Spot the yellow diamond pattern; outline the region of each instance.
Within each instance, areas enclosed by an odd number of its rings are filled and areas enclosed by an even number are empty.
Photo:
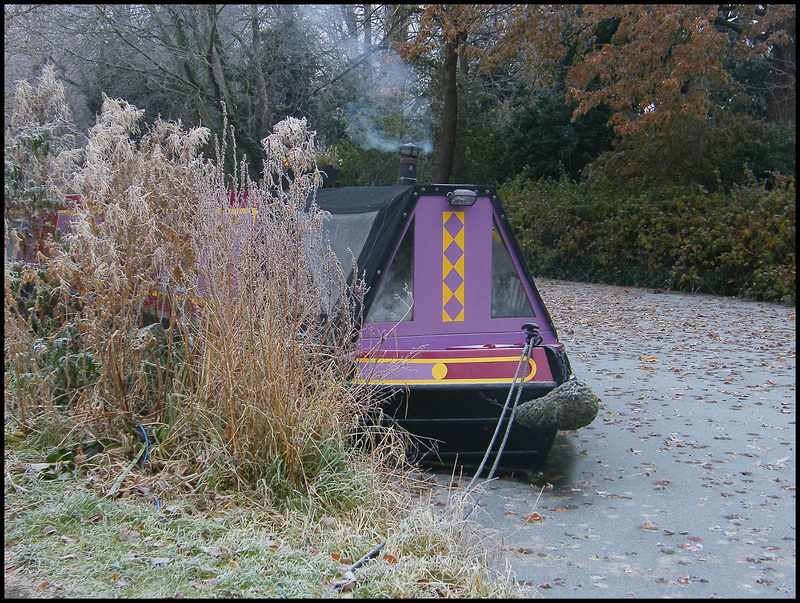
[[[443,212],[443,245],[442,249],[443,281],[443,292],[442,301],[443,307],[442,318],[443,322],[459,322],[464,320],[464,242],[465,238],[464,229],[464,211]],[[461,252],[455,263],[451,263],[445,253],[454,241]],[[461,225],[455,236],[451,235],[445,226],[453,215],[459,220]],[[453,292],[447,284],[447,277],[453,271],[461,277],[459,286]],[[452,313],[454,306],[458,310],[453,317]],[[453,298],[459,302],[458,304],[450,303]]]

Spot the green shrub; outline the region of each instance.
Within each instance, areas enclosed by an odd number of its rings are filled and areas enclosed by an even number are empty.
[[[714,293],[720,295],[737,295],[762,300],[794,303],[796,266],[795,243],[795,190],[792,182],[778,182],[769,189],[762,183],[751,182],[724,192],[709,193],[699,186],[659,187],[643,184],[631,189],[609,180],[589,184],[547,180],[530,181],[519,177],[499,189],[526,258],[535,273],[552,278]]]

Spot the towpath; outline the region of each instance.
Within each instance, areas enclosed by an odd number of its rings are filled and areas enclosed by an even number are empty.
[[[486,485],[472,518],[495,531],[503,549],[500,565],[509,564],[530,595],[549,597],[711,597],[794,598],[796,577],[796,308],[700,294],[658,293],[643,289],[537,279],[537,285],[568,351],[575,375],[590,385],[600,398],[600,412],[592,425],[574,432],[559,432],[542,474],[528,480],[505,476]],[[451,483],[451,475],[437,471],[433,496],[440,506],[468,483],[471,474]]]

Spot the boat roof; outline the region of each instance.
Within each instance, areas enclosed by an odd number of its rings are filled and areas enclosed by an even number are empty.
[[[405,228],[416,205],[423,198],[433,196],[445,196],[450,192],[466,189],[473,191],[480,197],[488,197],[494,208],[499,224],[520,264],[525,277],[545,314],[550,327],[555,331],[552,321],[532,278],[495,187],[487,185],[457,184],[412,184],[401,186],[342,187],[318,189],[308,197],[307,208],[314,202],[318,208],[331,214],[329,235],[332,249],[344,268],[352,264],[351,252],[355,256],[358,271],[369,288],[363,300],[363,316],[367,315],[377,292],[380,276],[388,267],[404,233]],[[353,276],[351,271],[348,278],[352,281]]]

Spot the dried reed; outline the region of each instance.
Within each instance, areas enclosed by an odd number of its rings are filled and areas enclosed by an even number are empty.
[[[93,437],[117,441],[139,437],[141,428],[152,434],[151,458],[167,461],[178,455],[206,471],[206,485],[244,488],[266,483],[278,498],[310,492],[322,472],[343,468],[348,439],[373,404],[367,391],[348,383],[358,331],[356,313],[363,289],[360,283],[349,283],[322,235],[322,213],[312,201],[320,179],[314,167],[314,134],[303,119],[286,118],[262,143],[266,153],[263,181],[254,183],[227,137],[215,141],[217,160],[205,159],[200,150],[209,143],[209,130],[158,120],[142,134],[138,125],[144,112],[123,101],[104,98],[101,115],[89,133],[85,162],[71,183],[80,200],[73,205],[70,231],[48,261],[63,323],[72,325],[71,348],[92,360],[93,379],[69,379],[60,405],[54,406],[52,383],[40,375],[48,370],[34,348],[52,349],[57,335],[52,332],[37,338],[31,321],[11,298],[6,310],[6,388],[15,391],[9,412],[30,427],[30,417],[58,413],[86,425]],[[223,171],[226,155],[237,168],[232,176]],[[154,315],[164,323],[150,326]]]

